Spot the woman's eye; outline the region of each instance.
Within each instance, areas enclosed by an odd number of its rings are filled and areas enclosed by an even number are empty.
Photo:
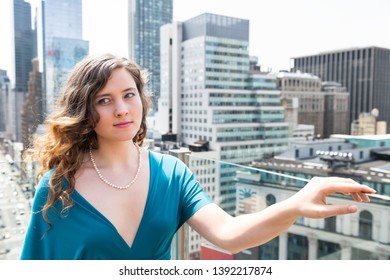
[[[129,92],[125,94],[125,98],[129,98],[135,96],[135,93],[131,92]]]
[[[97,103],[103,105],[109,102],[109,99],[107,98],[101,98],[103,99],[99,99]]]

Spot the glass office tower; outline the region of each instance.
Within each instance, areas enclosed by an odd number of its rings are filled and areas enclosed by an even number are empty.
[[[141,67],[149,71],[149,87],[153,94],[153,100],[154,110],[158,110],[157,105],[157,101],[160,95],[160,28],[161,26],[172,22],[173,14],[173,0],[129,0],[129,57],[133,58]]]
[[[89,53],[89,46],[88,41],[82,40],[82,0],[69,0],[65,1],[59,0],[43,0],[41,7],[42,56],[43,62],[43,89],[45,93],[45,112],[50,113],[51,109],[70,71],[76,63]]]
[[[18,91],[26,92],[28,83],[29,73],[32,69],[32,59],[37,56],[36,49],[36,32],[32,29],[31,12],[31,5],[23,0],[14,0],[14,27],[15,49],[15,90]]]

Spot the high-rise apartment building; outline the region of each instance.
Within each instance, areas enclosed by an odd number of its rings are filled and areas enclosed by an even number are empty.
[[[149,73],[149,85],[150,89],[153,93],[152,97],[154,106],[154,110],[158,110],[157,105],[157,101],[160,95],[160,28],[161,26],[172,22],[173,16],[173,0],[129,0],[129,26],[128,30],[129,46],[129,57],[133,59],[139,64],[141,68],[147,69]]]
[[[184,145],[190,145],[198,141],[207,141],[211,150],[218,152],[220,160],[238,163],[248,163],[255,159],[261,159],[275,155],[287,148],[288,127],[284,120],[284,110],[280,103],[280,91],[276,90],[276,77],[269,83],[256,74],[250,72],[249,43],[249,21],[242,19],[205,13],[182,23],[175,23],[161,27],[161,92],[159,113],[156,119],[158,128],[166,126],[162,133],[173,133],[178,135],[178,141]],[[224,174],[221,170],[221,204],[227,211],[235,212],[234,170],[226,169]]]
[[[161,93],[159,101],[159,109],[156,115],[156,128],[160,129],[161,134],[176,134],[181,145],[191,147],[200,143],[206,143],[207,149],[214,152],[214,159],[221,161],[216,172],[208,175],[210,179],[219,175],[213,195],[217,194],[219,205],[232,215],[236,215],[236,193],[235,182],[237,166],[223,163],[245,164],[269,157],[287,150],[288,134],[288,125],[284,121],[284,110],[280,103],[280,91],[277,90],[276,77],[267,77],[256,72],[251,72],[249,52],[249,20],[206,13],[183,22],[177,22],[163,26],[161,30]],[[207,158],[200,152],[195,156]]]
[[[318,76],[324,81],[329,81],[338,82],[345,86],[350,94],[349,109],[350,107],[349,124],[353,121],[358,119],[360,113],[365,112],[370,112],[373,108],[377,108],[380,112],[379,119],[390,122],[390,100],[389,96],[390,88],[390,81],[389,77],[390,69],[390,49],[375,47],[366,47],[332,51],[319,54],[293,58],[294,66],[294,70],[304,72],[311,73]]]
[[[40,31],[42,34],[41,48],[42,52],[40,56],[43,62],[43,86],[45,102],[45,112],[49,113],[62,87],[66,80],[69,73],[76,63],[86,56],[89,52],[89,42],[82,39],[82,0],[69,0],[65,1],[59,0],[45,0],[41,2],[40,11]]]

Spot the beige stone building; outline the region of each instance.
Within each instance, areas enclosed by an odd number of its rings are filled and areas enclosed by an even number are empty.
[[[386,121],[379,121],[378,118],[379,112],[377,109],[373,109],[370,113],[360,113],[359,116],[358,120],[355,120],[351,125],[351,134],[354,135],[373,135],[386,134],[387,129],[387,125]]]
[[[286,120],[289,124],[290,131],[301,124],[315,126],[315,134],[311,137],[317,137],[326,138],[333,134],[349,134],[349,128],[348,117],[349,111],[348,107],[349,97],[349,93],[339,83],[322,82],[320,78],[314,75],[306,73],[301,73],[281,72],[277,74],[278,86],[281,91],[282,104],[285,106]],[[291,105],[296,103],[296,107]]]

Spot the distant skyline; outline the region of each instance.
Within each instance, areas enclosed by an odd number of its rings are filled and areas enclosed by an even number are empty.
[[[173,0],[174,5],[173,16],[173,21],[185,21],[206,12],[246,19],[250,20],[250,54],[258,57],[262,70],[272,69],[274,71],[290,69],[290,59],[294,57],[315,54],[326,51],[359,47],[376,46],[390,49],[390,38],[388,34],[390,30],[390,0],[271,0],[198,0],[194,1],[184,0]],[[127,56],[127,28],[126,24],[127,0],[83,0],[83,21],[84,39],[90,41],[90,53],[109,52]],[[0,60],[0,68],[5,67],[3,61]],[[35,4],[38,0],[28,0],[27,1]],[[110,5],[104,4],[109,1]]]
[[[390,29],[390,0],[284,0],[198,0],[194,1],[184,0],[173,0],[173,21],[185,21],[206,12],[246,19],[250,20],[250,55],[257,55],[263,71],[272,68],[273,71],[284,70],[290,70],[290,59],[294,57],[315,54],[321,52],[358,47],[376,46],[390,49],[390,37],[388,33]],[[91,52],[118,50],[126,44],[116,44],[120,38],[115,34],[114,29],[120,30],[124,22],[120,23],[120,17],[126,13],[126,9],[116,10],[113,5],[104,9],[105,14],[115,14],[115,22],[104,20],[97,24],[89,10],[99,14],[98,18],[104,18],[104,13],[98,11],[97,1],[101,6],[104,1],[88,0],[83,0],[85,4],[85,37],[90,40]],[[96,24],[100,27],[102,35],[104,29],[106,35],[109,40],[105,42],[104,36],[98,35]],[[114,0],[119,5],[125,5],[128,0]]]

